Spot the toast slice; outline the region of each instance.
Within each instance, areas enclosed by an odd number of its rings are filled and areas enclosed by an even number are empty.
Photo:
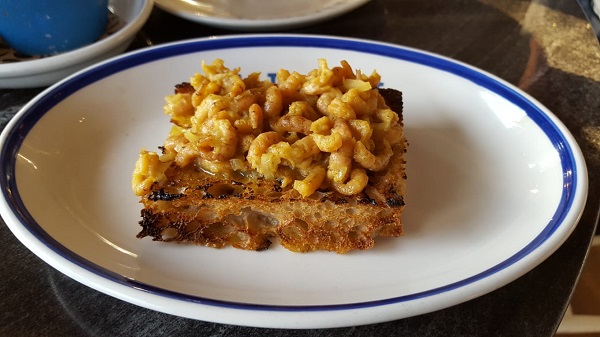
[[[352,250],[365,250],[373,247],[377,236],[397,237],[403,235],[403,226],[401,216],[404,206],[405,183],[406,177],[405,171],[407,143],[400,127],[395,129],[397,139],[391,146],[393,153],[385,167],[376,171],[367,171],[368,182],[360,192],[352,195],[343,194],[323,184],[309,195],[303,195],[290,184],[283,184],[281,179],[268,179],[263,176],[227,175],[216,175],[194,165],[180,166],[173,161],[161,169],[162,179],[151,184],[141,195],[142,205],[139,238],[150,237],[155,241],[183,242],[218,248],[229,246],[242,249],[260,251],[269,248],[273,242],[277,242],[289,250],[297,252],[323,250],[345,253]],[[392,89],[372,89],[378,90],[386,105],[397,114],[399,125],[402,125],[402,93]],[[141,158],[148,154],[143,152]]]

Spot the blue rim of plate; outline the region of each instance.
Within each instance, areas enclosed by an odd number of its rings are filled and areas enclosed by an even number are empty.
[[[572,209],[579,178],[573,149],[559,128],[539,105],[509,85],[474,68],[449,59],[425,52],[399,46],[371,41],[330,37],[273,35],[248,35],[186,41],[146,49],[121,56],[79,73],[52,87],[27,108],[9,131],[0,153],[3,172],[1,184],[2,193],[12,211],[28,231],[56,254],[82,268],[111,281],[148,293],[177,300],[218,307],[248,310],[285,311],[324,311],[358,309],[407,302],[437,295],[475,283],[493,275],[518,262],[534,251],[555,233]],[[62,245],[45,232],[28,211],[20,197],[15,178],[16,159],[21,145],[29,132],[46,112],[79,89],[116,73],[160,59],[204,51],[235,48],[255,48],[260,47],[305,47],[346,50],[388,57],[437,69],[468,80],[497,94],[525,111],[528,116],[544,133],[556,150],[562,163],[563,187],[560,201],[552,218],[535,238],[512,256],[482,272],[453,283],[429,290],[396,297],[355,303],[312,305],[276,305],[245,303],[210,299],[171,291],[136,281],[99,266],[79,256]]]

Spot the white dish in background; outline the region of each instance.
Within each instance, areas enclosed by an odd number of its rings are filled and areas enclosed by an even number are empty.
[[[153,6],[153,0],[110,0],[109,5],[111,12],[124,22],[124,26],[113,33],[92,44],[70,51],[46,57],[11,63],[0,63],[0,88],[24,88],[48,86],[88,66],[119,54],[125,51],[139,30],[149,17]]]
[[[2,166],[0,213],[17,238],[40,258],[68,276],[98,290],[134,304],[183,317],[239,325],[292,328],[317,328],[359,325],[409,317],[455,305],[497,289],[531,270],[554,252],[570,234],[581,216],[587,195],[587,174],[583,156],[569,132],[553,114],[520,90],[476,68],[429,53],[393,45],[341,38],[294,35],[249,35],[186,41],[144,49],[98,64],[51,87],[27,104],[6,127],[0,139]],[[343,59],[367,74],[376,68],[386,86],[403,91],[405,132],[409,141],[407,203],[405,217],[406,237],[378,240],[375,249],[340,255],[328,252],[292,253],[276,245],[264,252],[209,248],[136,239],[141,207],[130,189],[130,179],[140,148],[154,149],[163,143],[170,129],[169,118],[162,113],[163,97],[171,93],[175,84],[185,81],[200,68],[201,60],[224,59],[228,67],[241,67],[243,73],[260,71],[267,76],[281,68],[305,72],[316,67],[318,58],[327,58],[331,67]]]
[[[220,28],[240,30],[259,30],[264,31],[296,28],[318,23],[347,13],[367,3],[370,0],[289,0],[285,1],[273,0],[155,0],[157,6],[173,14],[189,20]]]

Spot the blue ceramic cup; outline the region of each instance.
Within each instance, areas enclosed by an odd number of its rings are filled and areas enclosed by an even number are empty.
[[[108,17],[108,0],[0,0],[0,35],[10,47],[21,53],[29,55],[51,55],[75,49],[94,42],[102,35],[106,28]]]

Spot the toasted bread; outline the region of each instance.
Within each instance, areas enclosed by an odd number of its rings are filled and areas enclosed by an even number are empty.
[[[137,238],[149,236],[158,241],[186,242],[218,248],[229,245],[246,250],[266,250],[274,240],[291,251],[302,252],[325,250],[341,253],[372,248],[378,235],[396,237],[404,234],[401,216],[404,207],[405,181],[405,154],[407,146],[406,140],[394,145],[392,158],[384,170],[370,173],[368,186],[359,194],[347,196],[331,190],[323,191],[319,190],[309,197],[303,198],[292,188],[282,189],[279,182],[275,180],[259,179],[255,181],[240,181],[217,178],[191,166],[182,169],[173,164],[166,171],[167,183],[153,185],[151,191],[142,198],[143,207],[141,225],[142,229]],[[402,93],[392,89],[379,89],[387,104],[402,119]]]

